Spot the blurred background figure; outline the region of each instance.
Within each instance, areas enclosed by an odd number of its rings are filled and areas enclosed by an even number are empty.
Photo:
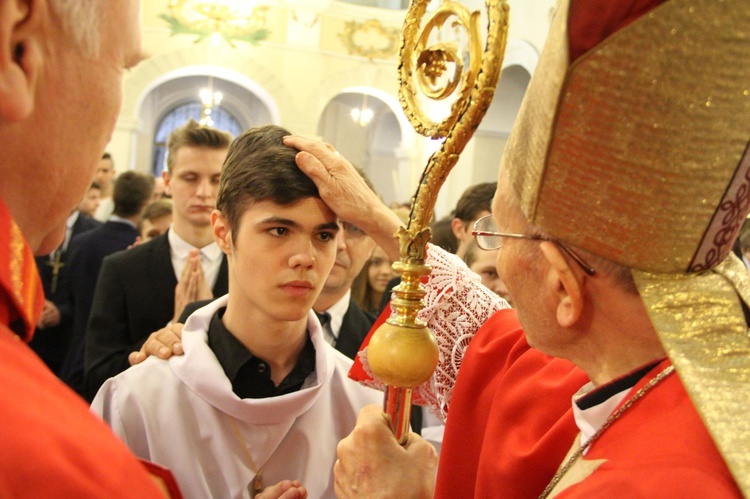
[[[34,257],[42,284],[45,298],[44,306],[33,337],[28,344],[53,372],[59,376],[71,340],[73,328],[73,310],[70,298],[71,287],[68,259],[69,253],[68,249],[70,242],[74,237],[96,228],[102,224],[80,209],[80,207],[88,197],[88,192],[77,209],[67,218],[65,238],[61,244],[52,254]],[[90,188],[89,193],[93,192],[98,204],[99,185],[94,182]]]
[[[89,217],[93,217],[101,201],[101,187],[97,181],[93,181],[86,193],[78,205],[77,210],[81,213]]]
[[[166,193],[166,189],[164,180],[162,176],[156,176],[154,179],[154,189],[152,197],[152,200],[155,201],[165,198],[171,198]]]
[[[151,333],[177,320],[188,303],[226,294],[228,281],[226,257],[214,240],[210,219],[215,206],[222,166],[232,139],[229,133],[199,123],[191,119],[171,132],[168,139],[167,169],[163,174],[167,190],[172,196],[172,224],[167,232],[126,252],[122,252],[103,261],[91,306],[90,318],[85,335],[85,360],[86,396],[91,400],[105,380],[129,368],[128,354],[138,349]],[[148,201],[152,199],[150,191]]]
[[[473,237],[471,232],[474,224],[478,219],[490,214],[492,200],[497,186],[497,182],[487,182],[473,185],[465,190],[458,201],[454,213],[454,217],[451,222],[451,226],[453,233],[458,243],[455,253],[458,257],[463,258],[469,243],[473,241]]]
[[[151,198],[153,186],[153,176],[133,171],[126,171],[118,177],[113,192],[114,212],[105,223],[72,239],[70,245],[69,271],[70,283],[70,299],[73,311],[73,328],[69,347],[60,371],[60,378],[79,394],[83,396],[83,366],[84,338],[94,298],[95,290],[102,263],[106,256],[127,248],[134,243],[138,235],[136,227],[142,212]]]
[[[455,254],[458,248],[458,240],[455,235],[452,228],[452,223],[453,217],[449,215],[433,222],[430,226],[431,232],[431,243],[440,247],[450,253],[454,253]]]
[[[375,246],[370,257],[356,278],[352,286],[352,297],[362,309],[374,315],[379,315],[381,308],[381,304],[384,293],[389,283],[397,274],[392,267],[393,262],[381,247]]]
[[[114,210],[113,192],[116,173],[114,161],[110,153],[105,152],[100,160],[99,164],[95,173],[94,181],[99,184],[101,191],[101,200],[93,217],[101,222],[106,222]]]
[[[138,226],[139,234],[139,242],[143,243],[167,232],[172,222],[172,200],[159,198],[147,205],[143,212]]]
[[[505,299],[508,303],[512,305],[511,297],[506,285],[499,276],[496,269],[496,263],[498,250],[484,250],[478,247],[476,242],[472,241],[468,246],[464,256],[464,260],[469,269],[480,276],[482,284],[501,297]]]
[[[352,286],[352,296],[363,309],[370,311],[373,315],[378,316],[389,303],[392,289],[400,283],[400,277],[392,268],[393,261],[389,259],[385,252],[376,245],[371,256]],[[409,205],[405,204],[393,204],[389,207],[399,218],[405,227],[408,223],[411,209]],[[382,289],[380,282],[386,275],[390,276]]]

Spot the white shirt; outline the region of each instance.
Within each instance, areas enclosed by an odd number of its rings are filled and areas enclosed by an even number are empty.
[[[217,279],[222,260],[223,253],[215,242],[201,248],[195,248],[179,236],[170,225],[167,237],[169,242],[172,265],[177,279],[179,281],[190,251],[194,249],[199,249],[204,274],[209,287],[213,289]]]
[[[71,239],[74,225],[79,218],[80,212],[77,210],[71,213],[67,220],[66,225],[66,232],[64,240],[61,248],[62,252],[66,252]],[[54,259],[54,251],[50,256],[51,259]]]
[[[382,393],[362,386],[346,377],[352,361],[326,343],[316,316],[310,310],[307,327],[316,352],[316,367],[298,392],[262,399],[240,399],[233,393],[230,381],[207,343],[207,330],[214,313],[228,302],[225,295],[197,311],[186,322],[182,336],[185,355],[173,357],[166,361],[153,357],[104,382],[92,404],[92,410],[103,418],[138,457],[166,466],[175,476],[185,498],[230,498],[249,497],[248,487],[255,475],[248,464],[245,449],[249,451],[255,467],[263,466],[263,486],[273,485],[284,479],[298,479],[306,487],[311,498],[334,498],[333,469],[338,441],[350,433],[354,427],[359,410],[367,404],[382,403]],[[243,441],[239,441],[232,424],[232,419]]]
[[[337,340],[340,332],[344,317],[349,308],[351,296],[351,290],[349,290],[342,298],[324,312],[329,314],[330,318],[329,329],[324,327],[324,334],[326,341],[330,344],[335,346]]]
[[[572,398],[572,404],[574,419],[581,433],[580,443],[582,444],[589,440],[604,423],[632,389],[632,387],[627,387],[620,391],[601,403],[586,409],[581,409],[576,402],[596,388],[592,382],[589,382],[580,389]],[[584,455],[589,450],[585,449]]]
[[[101,222],[106,222],[114,212],[114,202],[112,197],[108,197],[106,198],[102,198],[99,205],[94,213],[94,218]]]
[[[108,221],[111,222],[123,223],[137,229],[137,226],[133,221],[113,214],[109,217]]]

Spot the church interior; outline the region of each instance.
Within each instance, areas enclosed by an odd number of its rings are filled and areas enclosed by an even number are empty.
[[[122,109],[108,149],[120,171],[130,169],[159,175],[164,167],[165,141],[170,131],[192,117],[235,134],[263,123],[281,125],[296,134],[323,139],[365,171],[386,203],[408,203],[431,154],[439,147],[438,141],[416,133],[400,105],[398,70],[402,28],[410,2],[403,0],[158,0],[142,3],[141,18],[144,50],[149,57],[125,76]],[[437,218],[448,214],[468,185],[495,180],[497,166],[554,14],[554,0],[510,0],[510,28],[500,81],[491,106],[440,193],[434,210]],[[484,1],[462,2],[470,10],[486,14]],[[438,116],[446,107],[441,103],[428,103]],[[442,2],[427,2],[427,18]]]

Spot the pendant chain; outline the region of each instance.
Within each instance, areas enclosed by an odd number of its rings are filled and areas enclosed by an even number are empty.
[[[674,372],[674,366],[670,365],[661,372],[640,389],[618,409],[608,417],[604,423],[587,441],[583,443],[569,459],[563,464],[539,497],[539,499],[546,499],[565,474],[571,467],[594,442],[625,412],[631,407],[650,390]]]
[[[251,497],[254,497],[258,494],[263,491],[262,475],[263,465],[259,469],[256,465],[245,442],[240,433],[234,418],[229,417],[232,428],[234,433],[241,445],[248,465],[250,469],[255,475],[252,482],[248,487]]]

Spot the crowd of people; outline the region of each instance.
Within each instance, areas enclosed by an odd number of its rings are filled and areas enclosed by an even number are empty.
[[[750,5],[738,0],[562,1],[499,167],[498,181],[470,186],[450,215],[433,223],[434,239],[428,247],[425,307],[420,316],[435,334],[441,358],[434,376],[415,390],[415,400],[430,410],[412,419],[413,427],[439,426],[436,442],[415,432],[400,446],[382,409],[382,384],[368,371],[368,336],[389,316],[388,297],[398,279],[390,265],[400,257],[395,233],[406,221],[378,197],[365,175],[328,144],[270,125],[251,128],[237,137],[190,120],[169,134],[166,170],[160,179],[130,170],[118,172],[106,147],[118,113],[122,72],[141,60],[138,0],[9,2],[0,9],[0,245],[0,379],[5,387],[0,398],[0,489],[4,497],[257,497],[262,499],[320,497],[597,497],[601,496],[746,497],[750,494],[750,421],[744,400],[750,399],[750,282],[744,258],[750,143]]]

